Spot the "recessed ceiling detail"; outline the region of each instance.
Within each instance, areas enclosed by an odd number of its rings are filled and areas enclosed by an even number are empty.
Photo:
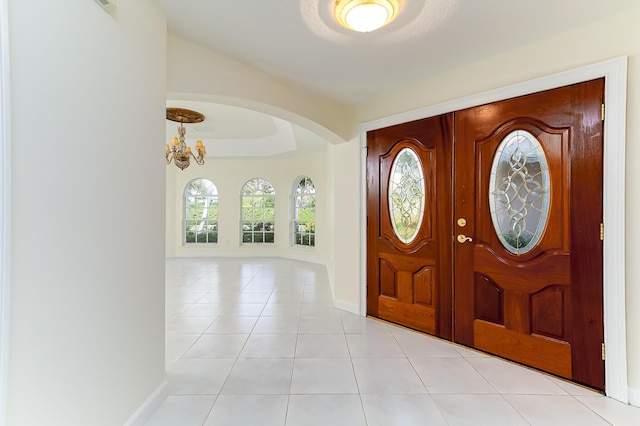
[[[206,149],[207,158],[262,157],[315,152],[326,149],[327,141],[298,126],[286,121],[261,112],[235,106],[206,102],[169,100],[167,104],[167,110],[194,110],[207,117],[205,121],[189,124],[189,130],[185,136],[187,145],[195,145],[196,140],[201,140]],[[166,130],[167,144],[172,144],[172,139],[176,131],[174,123],[168,120]]]

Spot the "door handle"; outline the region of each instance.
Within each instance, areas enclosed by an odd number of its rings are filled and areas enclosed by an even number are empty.
[[[471,237],[468,237],[462,234],[459,234],[457,237],[458,242],[462,243],[469,242],[473,241]]]

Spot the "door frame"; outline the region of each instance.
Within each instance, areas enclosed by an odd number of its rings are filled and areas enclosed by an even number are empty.
[[[629,403],[629,391],[628,387],[625,296],[626,277],[625,266],[625,177],[627,57],[626,55],[574,69],[433,105],[407,112],[360,124],[361,167],[360,184],[360,237],[360,315],[366,315],[366,255],[366,198],[367,194],[366,175],[366,135],[368,131],[451,112],[467,108],[604,77],[605,81],[605,92],[606,118],[604,124],[604,157],[603,212],[606,236],[603,246],[604,337],[606,350],[605,369],[605,381],[606,395],[624,403]]]

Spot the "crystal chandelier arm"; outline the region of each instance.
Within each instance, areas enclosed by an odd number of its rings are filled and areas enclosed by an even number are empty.
[[[198,165],[203,165],[204,163],[204,154],[202,151],[198,151],[198,155],[196,158],[196,155],[192,153],[194,152],[189,152],[190,156],[191,155]]]

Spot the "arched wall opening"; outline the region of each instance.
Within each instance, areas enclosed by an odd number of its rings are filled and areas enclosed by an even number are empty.
[[[278,107],[246,99],[196,94],[173,94],[168,95],[167,106],[205,109],[215,105],[210,117],[195,125],[185,125],[187,146],[193,146],[196,138],[202,140],[208,151],[204,165],[192,164],[183,171],[169,163],[166,173],[166,257],[204,257],[208,256],[243,257],[278,256],[328,265],[332,248],[333,186],[330,175],[330,147],[346,142],[331,130],[305,117]],[[209,179],[219,190],[218,242],[214,244],[189,244],[184,237],[184,187],[197,178]],[[275,240],[269,244],[249,244],[243,241],[240,193],[243,184],[252,178],[264,178],[273,184],[276,193],[275,212]],[[317,191],[316,229],[317,239],[313,248],[294,244],[291,184],[298,176],[311,176]],[[167,144],[176,133],[175,123],[167,121]],[[234,121],[235,125],[221,121]],[[271,146],[272,152],[265,146]]]

